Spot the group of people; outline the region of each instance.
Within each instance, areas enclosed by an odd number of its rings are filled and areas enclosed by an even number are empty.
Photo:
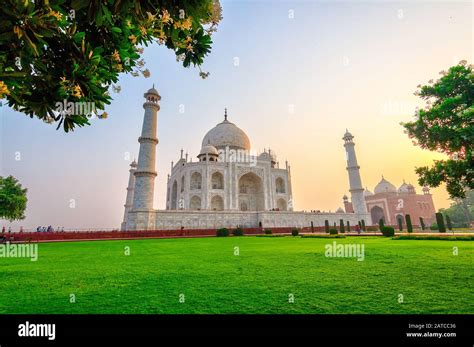
[[[42,226],[38,226],[36,230],[38,232],[54,232],[55,230],[54,228],[51,225],[47,227]],[[56,231],[64,231],[64,227],[60,228],[59,226],[56,230]]]
[[[4,225],[2,228],[2,232],[0,236],[0,243],[4,243],[8,241],[6,240],[12,241],[13,241],[13,239],[11,225],[8,229],[8,237],[7,239],[6,229]]]

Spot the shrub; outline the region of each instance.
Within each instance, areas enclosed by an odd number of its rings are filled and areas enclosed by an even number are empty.
[[[244,234],[243,229],[239,227],[235,229],[232,232],[233,235],[236,236],[243,236]]]
[[[453,227],[452,224],[451,220],[449,216],[450,215],[446,215],[446,223],[447,227],[451,232]]]
[[[382,234],[387,237],[390,237],[395,235],[395,231],[393,227],[387,226],[385,226],[381,228],[381,230]]]
[[[382,217],[379,221],[379,228],[381,232],[382,230],[382,229],[384,226],[384,221]]]
[[[332,229],[329,229],[329,234],[332,235],[336,235],[338,234],[338,230],[334,228],[330,228]]]
[[[226,228],[221,228],[217,230],[216,235],[218,237],[225,237],[229,236],[229,230]]]
[[[345,231],[344,223],[342,219],[340,219],[339,223],[340,221],[340,224],[339,229],[341,233],[344,233]]]
[[[301,238],[323,238],[327,239],[342,238],[347,238],[345,237],[347,236],[338,234],[334,235],[318,234],[314,234],[310,235],[301,235]]]
[[[425,230],[425,225],[424,220],[421,216],[419,219],[421,228],[423,230]]]
[[[436,213],[436,224],[437,222],[439,232],[446,232],[446,229],[443,216],[442,213],[438,213],[440,212]]]
[[[272,230],[268,229],[265,229],[264,232],[266,235],[271,235],[272,234]]]
[[[330,229],[329,225],[329,221],[327,220],[325,220],[325,232],[328,233],[329,233],[329,229]]]
[[[292,236],[298,236],[299,234],[299,229],[295,228],[292,230]]]
[[[405,217],[407,227],[407,231],[410,233],[413,232],[413,226],[411,221],[411,217],[408,213]]]
[[[435,223],[434,223],[430,226],[430,230],[438,230],[439,229],[437,224]]]

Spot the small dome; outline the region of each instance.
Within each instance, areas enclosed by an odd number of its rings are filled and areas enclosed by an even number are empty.
[[[344,193],[343,200],[346,201],[348,200],[348,196],[345,194]]]
[[[137,167],[137,163],[134,159],[130,165],[131,167],[136,168]]]
[[[218,156],[219,154],[218,150],[213,146],[211,145],[206,145],[202,147],[199,155],[206,155],[204,154],[214,155]]]
[[[225,149],[227,146],[231,149],[241,149],[249,151],[250,149],[250,141],[246,133],[238,127],[233,123],[229,122],[226,117],[224,121],[218,124],[207,133],[203,139],[202,144],[203,148],[206,145],[210,144],[219,149]]]
[[[347,128],[346,131],[343,137],[343,140],[346,141],[351,141],[354,137],[348,130]]]
[[[154,88],[154,84],[153,87],[149,89],[146,93],[147,94],[154,94],[159,96],[159,95],[158,91]]]
[[[336,211],[336,213],[345,213],[345,212],[340,206]]]
[[[371,196],[375,195],[374,194],[366,188],[363,193],[364,197]]]
[[[383,175],[382,178],[380,182],[378,183],[374,189],[374,193],[376,194],[383,193],[395,193],[397,192],[397,188],[391,183],[384,179]]]
[[[402,185],[398,188],[398,192],[401,193],[414,194],[416,193],[415,188],[412,184],[408,184],[404,181]]]

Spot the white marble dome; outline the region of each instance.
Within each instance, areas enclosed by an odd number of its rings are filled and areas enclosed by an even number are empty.
[[[374,189],[374,193],[376,194],[383,193],[395,193],[397,192],[397,188],[391,183],[384,179],[384,177],[382,177],[381,181],[378,183]]]
[[[234,124],[225,119],[224,121],[218,124],[207,133],[204,137],[202,141],[202,147],[210,144],[217,149],[225,149],[227,146],[231,149],[241,149],[249,151],[250,149],[250,141],[246,133]]]
[[[200,151],[200,155],[208,154],[213,155],[219,155],[218,150],[213,146],[208,144],[208,145],[203,146]]]

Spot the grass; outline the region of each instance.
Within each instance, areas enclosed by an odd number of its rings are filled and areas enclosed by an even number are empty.
[[[448,235],[442,236],[444,235],[399,235],[401,236],[396,236],[392,238],[395,240],[434,240],[455,241],[474,241],[474,235],[464,236],[459,236],[461,235],[456,236]]]
[[[425,240],[414,241],[377,237],[350,237],[334,240],[294,237],[240,237],[163,239],[50,243],[39,244],[39,259],[35,262],[22,258],[0,258],[0,313],[325,313],[474,313],[473,275],[474,243],[462,241],[449,242]],[[363,243],[365,248],[365,261],[358,261],[354,258],[325,258],[325,245],[334,243]],[[288,303],[289,294],[293,294],[296,302]],[[130,247],[130,256],[124,255],[125,247]],[[76,302],[70,303],[70,294],[75,294]],[[179,303],[179,294],[184,294],[185,302]],[[459,255],[453,255],[453,246],[458,247]],[[403,303],[398,302],[399,294],[403,294]],[[240,255],[234,255],[236,246]]]

